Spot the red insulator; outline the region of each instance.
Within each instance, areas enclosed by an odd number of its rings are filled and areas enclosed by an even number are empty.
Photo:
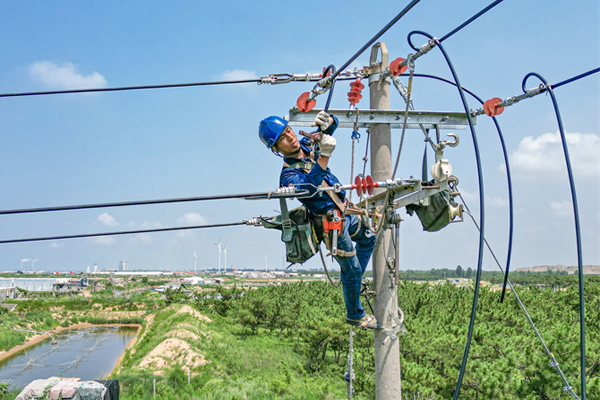
[[[502,101],[502,99],[495,97],[484,102],[483,107],[485,114],[491,117],[493,117],[497,115],[500,115],[504,110],[504,106],[498,106]]]
[[[394,76],[398,76],[405,72],[409,66],[405,65],[401,67],[400,68],[400,64],[404,61],[404,58],[397,58],[390,63],[389,67],[390,71]]]
[[[356,176],[354,186],[353,184],[353,188],[355,188],[358,196],[361,196],[362,194],[361,180],[360,176]]]
[[[300,111],[304,112],[308,112],[312,110],[316,104],[316,100],[309,100],[308,98],[310,94],[310,92],[305,92],[301,94],[297,100],[297,106]]]
[[[379,184],[373,180],[373,178],[369,175],[365,178],[360,178],[358,175],[355,179],[355,182],[353,186],[356,190],[358,196],[361,196],[363,193],[371,195],[373,192],[375,187],[379,187]]]
[[[356,81],[350,83],[351,90],[347,93],[348,97],[348,99],[351,105],[356,105],[360,100],[363,97],[361,93],[365,86],[362,84],[359,78],[357,78]]]

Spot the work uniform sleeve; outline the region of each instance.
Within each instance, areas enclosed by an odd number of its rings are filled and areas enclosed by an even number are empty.
[[[280,178],[280,185],[283,187],[292,184],[299,190],[308,190],[312,194],[316,192],[316,188],[322,183],[328,171],[323,169],[317,162],[309,173],[305,173],[301,170],[296,168],[283,168]]]

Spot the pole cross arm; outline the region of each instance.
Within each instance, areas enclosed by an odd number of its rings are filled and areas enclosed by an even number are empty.
[[[402,181],[402,184],[395,186],[390,186],[388,190],[393,191],[393,203],[394,208],[401,208],[414,203],[424,206],[428,205],[428,198],[440,192],[449,190],[448,180],[436,182],[434,186],[423,186],[420,180],[411,179]],[[357,206],[361,208],[366,208],[369,210],[373,210],[386,202],[387,191],[384,191],[360,201]]]
[[[370,127],[371,124],[390,124],[391,129],[402,129],[405,118],[405,110],[385,110],[361,109],[357,120],[356,110],[340,109],[329,109],[328,113],[337,117],[339,121],[339,127],[353,129],[357,122],[359,128]],[[408,110],[407,116],[407,129],[434,129],[436,126],[443,129],[465,129],[469,125],[467,113],[455,112],[421,111]],[[316,109],[306,112],[302,112],[294,106],[285,118],[289,121],[289,125],[294,126],[310,126],[316,116],[323,109]],[[472,116],[473,124],[476,124],[476,118]]]

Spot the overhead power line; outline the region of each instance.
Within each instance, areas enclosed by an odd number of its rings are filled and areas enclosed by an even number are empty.
[[[111,236],[146,233],[162,232],[173,231],[199,229],[215,228],[245,225],[247,222],[235,222],[233,223],[212,224],[206,225],[201,225],[181,227],[162,228],[138,230],[97,233],[81,234],[56,236],[29,238],[2,240],[1,239],[0,244],[7,244],[29,242],[45,241],[69,239],[98,237],[103,236]]]
[[[0,210],[0,215],[17,214],[23,214],[47,212],[76,210],[102,208],[131,206],[159,204],[203,201],[229,199],[237,199],[241,198],[251,200],[277,198],[302,197],[308,194],[308,190],[291,190],[288,188],[282,188],[275,191],[237,194],[206,196],[179,198],[150,200],[115,202],[89,204],[71,205],[22,209]]]
[[[28,92],[6,93],[0,94],[0,98],[5,97],[14,97],[37,96],[44,95],[67,94],[81,93],[104,92],[129,91],[136,90],[158,89],[188,87],[225,85],[249,83],[257,83],[262,80],[258,79],[235,80],[227,81],[210,81],[204,82],[184,83],[149,85],[102,88],[77,89],[48,91]]]

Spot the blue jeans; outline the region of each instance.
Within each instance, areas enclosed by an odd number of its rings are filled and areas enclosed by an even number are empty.
[[[342,232],[338,239],[338,249],[351,253],[354,249],[352,242],[356,242],[356,255],[349,257],[334,256],[341,268],[341,277],[344,299],[347,311],[347,318],[356,320],[361,318],[366,314],[360,300],[360,294],[362,277],[366,269],[374,248],[376,240],[375,234],[371,232],[363,222],[359,229],[359,218],[355,215],[347,215]]]

